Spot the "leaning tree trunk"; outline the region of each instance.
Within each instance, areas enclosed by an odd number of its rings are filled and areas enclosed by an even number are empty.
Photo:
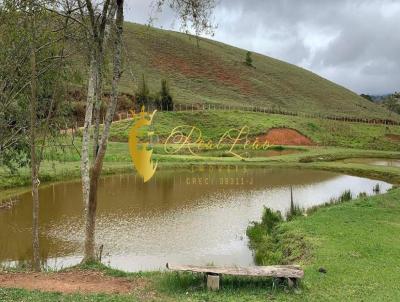
[[[31,87],[30,110],[30,141],[31,163],[32,194],[33,209],[32,214],[33,221],[32,226],[32,234],[33,238],[32,242],[33,248],[33,270],[37,272],[41,271],[39,240],[39,196],[38,189],[39,185],[38,172],[38,165],[36,153],[36,137],[37,115],[37,75],[36,56],[35,37],[34,33],[35,23],[34,17],[32,17],[31,58]]]
[[[118,88],[121,76],[122,60],[122,38],[124,17],[123,12],[124,0],[117,0],[116,32],[115,41],[113,64],[114,67],[113,72],[112,93],[110,102],[108,106],[105,121],[104,128],[94,162],[93,166],[90,170],[90,182],[86,215],[85,253],[83,262],[88,262],[96,260],[95,255],[95,230],[96,220],[98,184],[103,165],[104,158],[106,151],[109,134],[118,99]]]

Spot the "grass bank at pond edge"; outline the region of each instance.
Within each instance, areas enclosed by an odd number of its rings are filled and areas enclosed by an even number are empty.
[[[319,301],[398,301],[400,297],[400,276],[398,272],[398,264],[400,260],[400,201],[400,189],[394,189],[386,194],[359,198],[353,201],[341,202],[312,209],[307,216],[299,216],[287,222],[282,222],[277,215],[266,210],[262,221],[249,227],[248,234],[258,262],[267,263],[276,258],[282,262],[293,262],[302,264],[305,268],[305,278],[303,284],[304,292],[301,296],[305,299]],[[297,300],[297,298],[291,297],[287,300]],[[321,267],[326,273],[319,272]],[[267,232],[267,225],[271,227]],[[343,198],[347,199],[344,193]]]

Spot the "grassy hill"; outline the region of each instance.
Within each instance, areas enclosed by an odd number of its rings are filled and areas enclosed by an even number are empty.
[[[247,51],[207,39],[201,39],[198,47],[195,38],[181,33],[157,29],[142,25],[127,23],[125,29],[125,68],[121,90],[126,93],[133,94],[139,79],[144,74],[153,93],[158,92],[161,78],[168,78],[176,103],[187,104],[219,104],[240,106],[247,105],[261,106],[269,108],[300,112],[371,118],[375,117],[399,120],[399,116],[391,114],[381,107],[360,97],[354,93],[315,74],[299,67],[259,54],[253,54],[253,67],[248,67],[243,63]]]

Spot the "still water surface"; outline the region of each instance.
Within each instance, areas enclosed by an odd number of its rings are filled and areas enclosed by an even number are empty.
[[[353,158],[351,159],[346,159],[342,161],[345,163],[356,163],[372,165],[379,166],[396,167],[400,167],[400,160],[398,159],[389,159],[369,158]]]
[[[294,201],[304,208],[323,203],[349,189],[356,195],[362,191],[373,195],[373,187],[379,182],[382,194],[392,186],[385,182],[321,171],[286,169],[232,167],[228,168],[214,168],[190,170],[158,171],[153,179],[145,185],[136,175],[121,175],[103,178],[100,183],[97,225],[97,242],[104,245],[103,261],[115,267],[129,271],[150,270],[163,268],[166,262],[185,264],[247,265],[253,264],[252,255],[247,246],[245,231],[250,221],[259,220],[264,206],[285,212],[290,206],[290,186],[293,185]],[[81,199],[81,186],[79,182],[68,182],[40,188],[40,196],[41,254],[48,266],[59,268],[78,263],[81,258],[84,229],[82,212],[84,208]],[[12,209],[0,210],[0,262],[12,264],[29,260],[32,254],[31,245],[31,218],[32,206],[30,192],[20,196],[18,202]]]

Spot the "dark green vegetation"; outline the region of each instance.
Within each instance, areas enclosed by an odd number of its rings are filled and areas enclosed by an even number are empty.
[[[126,23],[125,32],[125,44],[124,51],[126,56],[125,62],[126,66],[121,85],[122,92],[134,95],[140,83],[139,79],[143,73],[147,81],[150,93],[158,92],[161,79],[168,79],[175,102],[183,104],[217,104],[241,106],[259,106],[296,112],[319,113],[328,115],[347,116],[367,118],[388,118],[389,112],[382,107],[376,105],[348,90],[303,69],[287,63],[255,53],[251,55],[253,68],[246,65],[245,60],[247,51],[230,46],[212,40],[200,39],[199,48],[195,38],[180,33],[158,29],[136,24]],[[84,76],[81,76],[79,81],[75,81],[77,85],[84,86]],[[392,115],[392,119],[399,119],[397,115]]]
[[[254,252],[254,257],[256,264],[261,265],[292,264],[299,263],[307,257],[307,245],[302,235],[293,231],[289,232],[280,230],[284,222],[281,213],[272,211],[268,208],[265,207],[261,222],[253,222],[248,228],[246,232],[250,242],[250,247]]]
[[[400,114],[400,93],[397,92],[391,95],[390,95],[383,99],[382,104],[389,110],[397,114]]]

